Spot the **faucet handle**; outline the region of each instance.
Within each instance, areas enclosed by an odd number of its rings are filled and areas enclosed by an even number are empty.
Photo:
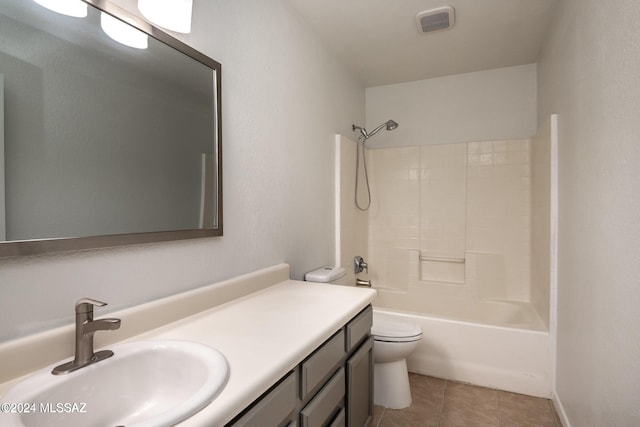
[[[93,306],[101,307],[107,305],[107,303],[92,299],[88,298],[82,298],[76,302],[75,307],[75,311],[77,314],[86,313],[93,313]]]
[[[363,271],[367,272],[368,274],[368,265],[361,256],[356,256],[354,259],[354,274],[357,274]]]

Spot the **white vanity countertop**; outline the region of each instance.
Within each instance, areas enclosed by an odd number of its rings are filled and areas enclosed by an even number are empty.
[[[148,340],[188,340],[208,345],[220,351],[229,362],[230,372],[227,384],[214,401],[190,418],[179,424],[180,427],[222,426],[231,420],[369,304],[376,297],[376,291],[372,289],[288,280],[289,274],[288,265],[282,264],[161,300],[109,314],[122,319],[122,328],[96,336],[96,350],[114,347],[118,342]],[[4,381],[0,386],[0,396],[23,379],[24,375],[69,357],[73,348],[74,324],[62,327],[14,341],[0,344],[0,376]]]
[[[227,385],[214,401],[198,413],[178,425],[182,427],[205,426],[222,426],[239,413],[300,362],[373,300],[376,294],[376,290],[288,280],[260,291],[135,337],[131,340],[154,339],[171,339],[195,341],[214,347],[224,354],[230,366],[230,375]]]

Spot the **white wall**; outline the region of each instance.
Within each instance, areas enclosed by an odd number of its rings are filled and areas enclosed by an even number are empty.
[[[391,132],[380,132],[369,144],[369,148],[450,143],[490,140],[527,139],[536,133],[536,64],[524,65],[463,74],[392,85],[366,88],[366,127],[370,130],[390,119],[397,121],[400,127]]]
[[[620,0],[613,3],[594,0],[565,0],[558,3],[549,38],[542,52],[538,70],[539,104],[538,117],[544,118],[553,112],[559,113],[559,216],[557,393],[568,422],[574,427],[640,425],[640,231],[640,174],[637,167],[640,162],[640,49],[637,23],[640,18],[640,4],[635,0]]]
[[[72,322],[74,302],[83,296],[106,300],[110,306],[95,313],[100,317],[112,310],[144,302],[285,261],[291,264],[293,278],[301,278],[305,272],[333,262],[334,256],[334,133],[349,133],[351,122],[364,122],[364,89],[308,31],[306,27],[283,0],[262,1],[258,0],[195,0],[193,32],[180,38],[222,63],[224,224],[224,237],[121,248],[0,260],[0,340],[5,340]],[[134,11],[133,0],[122,0],[117,2]]]

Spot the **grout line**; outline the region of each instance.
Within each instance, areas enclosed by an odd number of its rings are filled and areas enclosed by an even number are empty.
[[[374,411],[375,413],[375,408],[378,407],[382,408],[381,411],[380,415],[377,422],[374,425],[373,422],[374,421],[373,419],[369,427],[381,427],[382,425],[382,419],[383,419],[386,408],[382,406],[374,404]]]
[[[379,420],[378,419],[378,423],[376,427],[382,427],[382,422],[387,409],[386,407],[383,407],[382,413]]]
[[[447,389],[449,382],[449,380],[445,380],[445,385],[443,391],[442,398],[442,402],[440,408],[439,414],[438,425],[440,427],[442,427],[445,402]]]
[[[550,410],[554,420],[556,427],[563,427],[562,423],[558,414],[555,408],[552,399],[548,401],[549,410]]]
[[[501,426],[501,419],[500,415],[501,411],[500,412],[500,407],[499,390],[495,389],[494,388],[495,393],[496,403],[496,415],[498,426],[499,427]]]

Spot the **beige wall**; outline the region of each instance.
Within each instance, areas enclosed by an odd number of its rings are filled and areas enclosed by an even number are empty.
[[[557,369],[556,391],[569,423],[575,427],[640,425],[640,419],[640,226],[640,174],[637,169],[640,159],[640,47],[638,35],[640,3],[635,0],[604,2],[597,0],[564,0],[558,2],[547,42],[542,51],[538,69],[539,83],[539,117],[543,118],[552,113],[559,113],[559,223]]]

